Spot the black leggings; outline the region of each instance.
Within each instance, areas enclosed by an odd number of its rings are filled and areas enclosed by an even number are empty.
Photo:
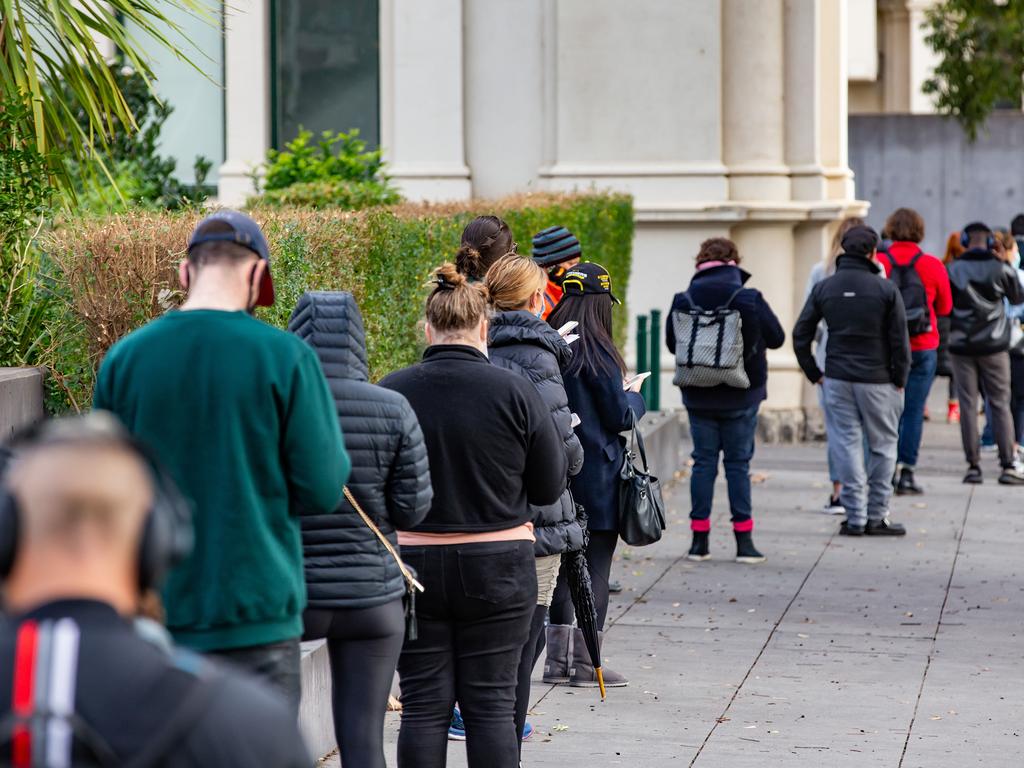
[[[376,607],[356,609],[308,609],[304,614],[305,632],[304,639],[326,638],[331,670],[333,717],[342,766],[354,768],[386,768],[383,744],[383,732],[387,703],[405,632],[404,608],[400,598]]]
[[[520,740],[520,753],[523,733],[530,702],[531,679],[533,670],[544,649],[546,642],[544,627],[548,609],[545,605],[536,605],[534,611],[529,639],[524,647],[519,668],[519,676],[516,692],[515,715],[516,730]]]
[[[603,630],[607,614],[609,598],[609,582],[611,566],[618,539],[617,531],[590,531],[590,539],[586,554],[589,572],[591,577],[597,610],[598,628]],[[551,624],[567,625],[572,624],[575,614],[564,571],[559,576],[550,611]]]

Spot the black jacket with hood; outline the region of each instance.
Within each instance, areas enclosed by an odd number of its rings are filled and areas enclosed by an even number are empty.
[[[492,363],[524,377],[532,383],[551,412],[551,416],[564,443],[570,476],[578,475],[583,463],[583,449],[573,430],[570,411],[560,368],[572,358],[572,351],[555,329],[544,321],[525,311],[495,313],[490,322],[489,356]],[[583,547],[583,530],[570,492],[567,487],[557,503],[545,505],[531,505],[536,538],[535,553],[538,557],[578,550]]]
[[[1005,310],[1004,298],[1011,304],[1024,303],[1024,294],[1015,269],[987,249],[970,249],[950,264],[948,269],[953,298],[949,347],[953,354],[968,356],[985,356],[1009,350],[1011,337],[1011,325]]]
[[[352,467],[348,487],[364,511],[397,548],[396,529],[410,529],[422,522],[431,506],[432,493],[426,448],[417,417],[407,400],[400,393],[370,384],[363,321],[353,296],[346,292],[308,292],[301,297],[289,322],[289,329],[316,350],[334,399]],[[375,607],[403,596],[406,587],[396,562],[345,499],[334,514],[304,516],[301,520],[309,608],[324,609]]]

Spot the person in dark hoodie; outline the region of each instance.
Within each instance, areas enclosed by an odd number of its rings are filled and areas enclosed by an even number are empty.
[[[1011,325],[1005,305],[1024,303],[1024,290],[1013,267],[997,256],[995,237],[988,226],[980,222],[972,222],[961,231],[961,242],[967,250],[948,267],[953,299],[953,308],[949,343],[960,406],[961,436],[968,468],[963,482],[975,485],[982,482],[977,405],[980,386],[988,400],[1002,470],[998,482],[1008,485],[1024,485],[1024,468],[1016,462],[1012,418],[1009,407],[1011,383],[1009,350],[1011,342]]]
[[[875,258],[881,241],[877,233],[867,225],[850,228],[841,241],[843,252],[838,258],[836,274],[814,286],[792,331],[796,358],[810,382],[824,387],[828,450],[842,482],[841,501],[847,516],[840,529],[841,535],[905,535],[904,526],[888,521],[889,503],[894,490],[892,480],[896,462],[899,422],[903,407],[903,392],[911,367],[910,343],[904,306],[898,287],[891,281],[878,279],[880,268]],[[824,373],[817,365],[811,349],[817,327],[822,319],[828,324],[829,334]],[[864,441],[868,452],[865,471]]]
[[[418,638],[406,641],[399,662],[403,709],[398,744],[398,768],[444,765],[452,710],[456,700],[462,705],[469,768],[517,768],[519,761],[519,741],[514,719],[519,663],[528,638],[538,594],[531,505],[555,504],[565,490],[568,466],[564,444],[545,403],[529,380],[489,363],[487,352],[489,311],[485,286],[468,282],[452,263],[435,270],[434,288],[427,300],[425,333],[429,345],[421,362],[383,378],[381,385],[404,395],[418,416],[427,447],[435,499],[423,523],[399,534],[405,562],[417,571],[426,590],[417,600]]]
[[[751,386],[742,389],[724,384],[710,387],[681,387],[682,396],[689,415],[694,464],[691,479],[691,526],[693,538],[688,559],[701,562],[709,558],[710,516],[720,453],[723,457],[737,551],[736,561],[742,563],[760,563],[766,558],[754,547],[752,536],[753,524],[749,464],[754,451],[758,412],[761,402],[766,398],[767,366],[766,350],[780,348],[785,340],[785,331],[759,290],[743,287],[752,275],[739,267],[741,259],[735,244],[726,238],[713,238],[702,242],[696,258],[696,272],[687,291],[675,295],[666,328],[666,340],[669,350],[675,355],[677,339],[672,314],[693,306],[712,309],[726,305],[740,312],[744,352],[744,366]]]
[[[524,377],[534,385],[548,407],[559,434],[563,439],[570,477],[578,474],[583,464],[583,448],[573,430],[571,414],[560,368],[572,358],[572,350],[559,333],[539,317],[543,311],[547,274],[531,260],[517,255],[509,255],[496,262],[488,271],[484,281],[494,313],[490,322],[489,352],[492,363]],[[530,634],[520,665],[516,718],[521,737],[526,737],[525,727],[532,671],[545,646],[545,622],[557,581],[562,554],[582,549],[584,533],[572,495],[567,488],[555,504],[531,506],[536,539],[535,548],[538,583],[538,598]],[[555,644],[568,645],[572,627],[553,625],[546,631]]]
[[[342,766],[386,768],[382,735],[387,702],[405,633],[405,582],[397,562],[346,499],[333,514],[301,516],[308,603],[304,614],[305,640],[326,638],[332,678],[334,725]],[[418,420],[407,400],[399,393],[370,384],[363,321],[354,297],[348,292],[307,292],[299,299],[288,328],[315,350],[333,396],[352,467],[348,487],[358,504],[395,548],[398,544],[396,530],[413,528],[423,520],[430,508],[432,497],[427,454]]]

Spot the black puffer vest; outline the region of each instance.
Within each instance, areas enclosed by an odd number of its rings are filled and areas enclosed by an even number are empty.
[[[362,508],[397,548],[395,529],[410,529],[421,522],[431,507],[432,495],[427,455],[417,417],[406,399],[396,392],[370,384],[362,318],[352,294],[345,292],[308,292],[301,297],[290,320],[288,329],[307,342],[317,352],[335,403],[352,468],[348,486]],[[318,609],[374,607],[397,598],[404,593],[403,577],[391,556],[346,500],[333,514],[303,516],[301,522],[309,607]]]
[[[550,411],[559,434],[564,441],[570,476],[578,474],[583,465],[583,449],[571,426],[571,414],[560,370],[572,356],[571,349],[551,326],[525,310],[494,314],[490,322],[489,356],[493,364],[523,376],[533,384]],[[531,507],[536,538],[535,553],[538,557],[582,549],[583,528],[568,488],[556,504]]]

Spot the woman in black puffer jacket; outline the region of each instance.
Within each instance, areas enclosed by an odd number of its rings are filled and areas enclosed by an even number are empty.
[[[301,520],[308,597],[304,640],[326,638],[333,680],[333,713],[342,766],[385,768],[383,729],[387,700],[404,637],[404,580],[395,560],[346,500],[334,514],[304,516]],[[348,487],[364,511],[397,549],[396,529],[409,529],[421,523],[431,507],[432,495],[427,455],[417,416],[403,395],[370,384],[362,318],[352,294],[344,292],[310,292],[301,296],[289,323],[290,330],[315,348],[333,395],[352,465]]]
[[[484,281],[494,313],[491,319],[488,345],[491,362],[524,377],[533,384],[547,406],[565,446],[569,477],[578,474],[583,464],[583,449],[573,430],[571,413],[560,370],[573,357],[570,345],[539,315],[543,310],[547,276],[543,270],[526,257],[507,255],[489,267]],[[516,706],[516,721],[521,739],[524,732],[532,671],[545,646],[544,623],[557,580],[562,554],[583,548],[583,524],[567,488],[557,503],[541,506],[531,506],[535,537],[535,549],[538,583],[538,599],[530,634],[522,656]],[[567,646],[572,627],[552,626],[547,629],[553,646]]]

